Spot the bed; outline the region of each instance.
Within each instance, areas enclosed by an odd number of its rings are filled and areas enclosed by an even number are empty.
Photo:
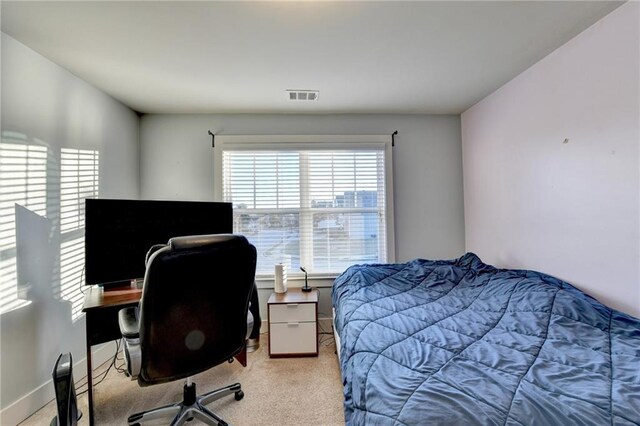
[[[348,425],[484,424],[489,425],[569,425],[640,424],[640,320],[608,308],[569,284],[553,277],[532,271],[498,269],[484,263],[472,252],[458,259],[443,261],[415,260],[404,264],[353,265],[335,280],[332,294],[345,400],[345,418]]]

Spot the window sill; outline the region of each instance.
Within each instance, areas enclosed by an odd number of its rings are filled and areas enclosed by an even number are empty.
[[[341,274],[334,273],[336,274],[317,274],[309,275],[308,279],[310,287],[323,288],[332,288],[334,280]],[[258,289],[274,289],[274,276],[263,275],[261,276],[256,276],[256,285]],[[304,286],[304,276],[298,275],[294,276],[289,276],[287,280],[287,284],[289,288],[296,288]]]

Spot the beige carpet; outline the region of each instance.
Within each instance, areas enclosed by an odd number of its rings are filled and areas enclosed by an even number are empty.
[[[243,368],[239,363],[226,363],[194,377],[199,394],[236,382],[241,383],[245,398],[238,402],[231,396],[213,402],[208,407],[232,425],[344,425],[342,387],[338,362],[333,341],[321,344],[319,357],[301,358],[269,359],[267,348],[267,336],[262,334],[260,350],[249,354],[247,367]],[[112,368],[104,381],[94,388],[94,406],[97,425],[124,425],[128,416],[136,412],[181,400],[183,381],[142,388]],[[55,412],[53,401],[27,419],[20,425],[48,425]],[[86,392],[79,399],[79,405],[85,416],[80,420],[80,425],[88,425]],[[169,424],[165,421],[147,424]],[[194,420],[189,425],[202,424]],[[105,371],[106,364],[97,370]]]

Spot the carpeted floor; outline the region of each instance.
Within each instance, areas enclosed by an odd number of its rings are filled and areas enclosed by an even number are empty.
[[[272,359],[268,357],[267,336],[262,334],[260,349],[248,355],[248,365],[244,369],[237,361],[231,364],[225,363],[194,377],[199,394],[237,382],[241,383],[245,398],[238,402],[231,396],[213,402],[207,407],[233,425],[344,425],[342,385],[334,343],[320,344],[320,357]],[[127,417],[133,413],[181,400],[183,381],[143,388],[138,387],[137,383],[112,369],[104,381],[94,388],[94,408],[97,425],[125,425]],[[51,402],[26,420],[20,425],[48,425],[55,412],[54,402]],[[79,405],[82,412],[87,413],[87,398],[86,393],[79,397]],[[79,425],[88,425],[86,413],[81,420]],[[151,424],[168,424],[168,421],[158,421]],[[194,420],[189,425],[202,424]],[[105,371],[107,364],[97,370]]]

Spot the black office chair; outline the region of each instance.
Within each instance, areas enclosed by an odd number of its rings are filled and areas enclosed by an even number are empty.
[[[129,424],[170,416],[175,416],[171,425],[179,425],[195,418],[212,425],[228,425],[222,419],[204,406],[222,397],[233,394],[238,401],[244,396],[239,382],[197,397],[195,383],[191,383],[191,376],[224,362],[230,361],[243,350],[253,327],[253,318],[249,310],[249,303],[254,285],[256,262],[256,249],[242,236],[224,234],[172,238],[166,246],[154,246],[148,254],[142,297],[138,308],[127,308],[119,311],[119,322],[124,341],[123,350],[127,364],[127,370],[132,379],[137,378],[140,387],[187,378],[184,388],[183,401],[129,416]]]

